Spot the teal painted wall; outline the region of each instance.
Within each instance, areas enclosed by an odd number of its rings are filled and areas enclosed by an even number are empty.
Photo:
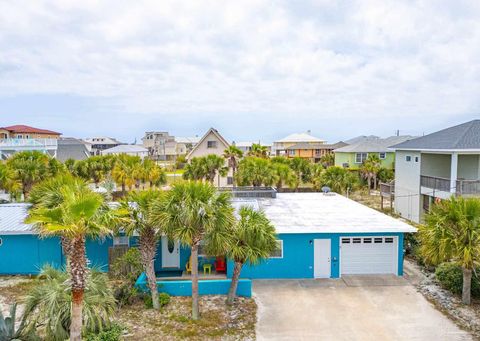
[[[0,274],[6,275],[9,274],[38,274],[43,265],[50,264],[56,267],[61,267],[64,263],[65,259],[63,255],[59,238],[55,237],[40,238],[36,235],[0,235],[2,242],[0,249]],[[89,262],[89,267],[96,267],[103,271],[108,271],[108,248],[114,244],[111,238],[106,238],[102,240],[87,240],[86,245],[87,258]]]
[[[191,296],[192,292],[192,284],[191,280],[179,280],[177,281],[157,281],[158,292],[165,292],[172,296]],[[227,295],[231,284],[231,280],[227,279],[221,280],[199,280],[199,295]],[[252,285],[251,280],[246,279],[242,279],[238,281],[237,293],[238,296],[251,297],[252,291]],[[143,292],[148,292],[147,277],[143,272],[134,285]]]
[[[360,168],[361,164],[355,163],[355,157],[356,153],[349,153],[335,152],[335,166],[343,167],[344,162],[349,164],[349,169],[355,170]],[[395,153],[391,152],[386,153],[386,158],[381,160],[381,166],[390,169],[394,169]],[[371,153],[377,155],[378,157],[378,153]]]
[[[241,274],[241,278],[262,278],[266,279],[271,278],[314,278],[314,239],[331,239],[331,278],[339,278],[340,251],[339,246],[339,238],[343,236],[398,236],[398,271],[397,275],[403,275],[403,233],[358,233],[336,234],[279,234],[277,238],[283,240],[283,258],[270,258],[265,260],[257,266],[244,265]],[[233,263],[230,259],[227,263],[227,277],[231,278],[233,274]]]
[[[40,239],[35,235],[0,235],[2,242],[0,249],[0,274],[20,274],[25,275],[38,273],[42,266],[47,263],[57,267],[63,265],[63,259],[59,238],[48,238]]]

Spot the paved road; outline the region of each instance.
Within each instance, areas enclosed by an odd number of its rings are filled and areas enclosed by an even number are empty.
[[[403,279],[380,278],[376,280],[368,278],[351,278],[344,280],[260,280],[254,281],[253,289],[258,305],[258,313],[257,336],[258,340],[432,340],[437,341],[472,340],[471,335],[460,329],[440,312],[409,284]]]

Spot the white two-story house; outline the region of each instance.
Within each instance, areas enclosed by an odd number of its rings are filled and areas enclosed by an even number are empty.
[[[447,199],[453,196],[480,196],[480,120],[474,120],[392,146],[396,152],[395,163],[395,211],[403,217],[416,222],[421,222],[424,215],[436,201]]]

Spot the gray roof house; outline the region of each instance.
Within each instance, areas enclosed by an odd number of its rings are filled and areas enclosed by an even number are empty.
[[[335,156],[335,165],[351,169],[358,169],[367,158],[369,154],[377,154],[383,167],[393,169],[394,167],[394,150],[390,149],[391,146],[415,138],[412,136],[406,135],[404,136],[393,136],[386,138],[379,138],[371,136],[359,140],[359,142],[341,147],[334,150]]]
[[[396,153],[395,162],[396,166],[395,183],[395,206],[397,213],[408,219],[418,222],[422,221],[423,215],[428,212],[432,204],[438,200],[447,199],[453,195],[480,196],[480,120],[473,120],[468,122],[441,130],[427,135],[392,146]]]
[[[83,160],[89,157],[90,153],[87,147],[83,141],[73,138],[70,137],[66,138],[60,138],[58,141],[58,145],[57,150],[56,157],[59,161],[64,162],[69,159],[79,160]]]

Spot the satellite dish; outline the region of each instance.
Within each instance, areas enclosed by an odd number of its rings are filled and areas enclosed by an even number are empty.
[[[330,191],[331,193],[331,189],[327,186],[325,186],[321,188],[321,191],[325,194],[329,193]]]

